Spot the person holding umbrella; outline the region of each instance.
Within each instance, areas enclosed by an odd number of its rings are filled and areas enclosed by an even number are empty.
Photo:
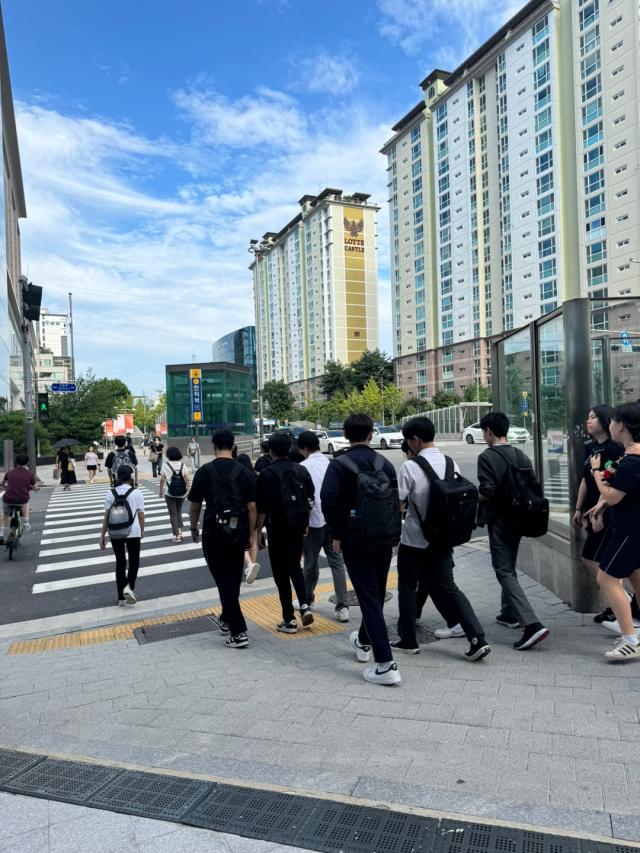
[[[75,472],[75,463],[70,448],[78,443],[74,440],[70,439],[62,439],[53,446],[58,452],[56,458],[56,466],[62,486],[64,491],[70,491],[72,485],[76,484],[77,480]]]

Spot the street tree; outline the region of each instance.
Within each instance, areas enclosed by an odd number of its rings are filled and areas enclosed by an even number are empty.
[[[492,398],[492,391],[491,386],[479,384],[480,385],[472,384],[465,389],[464,398],[464,402],[491,402]]]
[[[446,408],[459,404],[461,400],[459,396],[453,392],[440,390],[434,394],[432,398],[432,402],[435,409]]]
[[[295,399],[286,383],[282,380],[266,382],[263,388],[263,398],[270,415],[280,423],[290,420],[295,412]]]
[[[345,396],[355,387],[355,378],[351,367],[342,365],[341,362],[330,360],[325,365],[325,371],[320,383],[321,388],[327,399],[332,398],[335,394],[339,393]]]
[[[365,350],[360,357],[351,364],[351,368],[354,378],[356,387],[361,391],[363,390],[369,380],[372,379],[379,385],[383,385],[393,384],[394,379],[393,364],[391,359],[384,353],[377,349],[373,350]]]
[[[125,411],[130,397],[129,389],[121,380],[104,378],[98,380],[92,370],[88,370],[86,374],[79,376],[76,381],[77,391],[73,394],[53,394],[50,398],[49,423],[47,425],[47,434],[52,444],[63,438],[76,438],[82,444],[98,441],[102,434],[102,424],[105,420]]]

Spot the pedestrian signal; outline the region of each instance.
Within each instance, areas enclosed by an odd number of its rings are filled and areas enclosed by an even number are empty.
[[[45,422],[49,420],[49,399],[48,392],[39,392],[38,395],[38,416],[39,420]]]

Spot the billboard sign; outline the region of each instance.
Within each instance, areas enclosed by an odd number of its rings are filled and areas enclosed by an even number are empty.
[[[193,423],[199,424],[203,421],[202,398],[202,371],[198,368],[193,368],[189,370],[190,380],[191,417]]]

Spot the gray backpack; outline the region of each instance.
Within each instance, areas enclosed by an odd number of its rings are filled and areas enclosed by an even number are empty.
[[[135,490],[132,486],[124,494],[120,494],[113,488],[111,492],[114,498],[114,502],[109,509],[108,518],[108,529],[110,540],[127,538],[130,534],[134,520],[134,516],[127,497]]]

